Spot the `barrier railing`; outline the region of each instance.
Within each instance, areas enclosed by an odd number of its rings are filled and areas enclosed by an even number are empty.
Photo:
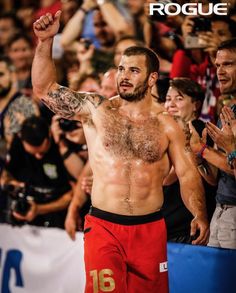
[[[83,234],[78,231],[76,241],[71,241],[67,235],[63,230],[52,228],[41,228],[29,226],[15,227],[5,224],[0,224],[0,293],[83,293],[84,289],[85,279],[83,257]],[[220,249],[198,246],[168,243],[168,262],[170,293],[236,293],[236,250]],[[157,292],[142,292],[145,293],[159,293]]]

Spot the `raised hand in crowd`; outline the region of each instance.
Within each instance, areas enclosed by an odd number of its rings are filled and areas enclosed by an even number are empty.
[[[216,179],[217,180],[216,176],[217,174],[217,170],[214,166],[214,165],[209,162],[206,163],[203,156],[203,153],[207,147],[207,132],[206,127],[202,132],[202,137],[200,137],[200,136],[192,124],[192,122],[189,122],[190,135],[190,146],[192,151],[195,155],[195,159],[198,167],[198,170],[203,178],[211,185],[216,185],[217,183]]]
[[[222,125],[222,127],[220,130],[217,126],[210,122],[207,123],[207,131],[208,133],[219,148],[224,150],[226,153],[230,153],[236,149],[236,143],[235,139],[236,131],[236,120],[233,112],[230,108],[225,106],[222,110],[220,117]]]
[[[182,34],[184,38],[188,35],[193,32],[194,22],[193,18],[195,17],[192,16],[186,16],[184,19],[183,24],[182,22],[181,28]]]

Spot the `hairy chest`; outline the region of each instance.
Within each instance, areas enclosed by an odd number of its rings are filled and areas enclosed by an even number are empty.
[[[125,159],[140,159],[145,162],[149,163],[153,163],[161,159],[163,155],[164,149],[164,136],[161,130],[161,126],[157,118],[153,117],[141,120],[133,121],[128,118],[123,116],[116,113],[111,113],[104,116],[103,123],[103,127],[104,131],[103,142],[104,148],[116,156],[119,156]]]

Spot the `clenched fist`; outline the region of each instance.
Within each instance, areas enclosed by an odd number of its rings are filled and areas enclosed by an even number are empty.
[[[50,13],[48,13],[42,16],[36,21],[34,22],[33,27],[35,35],[37,36],[40,41],[43,41],[50,38],[54,37],[58,32],[60,24],[60,20],[61,12],[59,9],[54,16]]]

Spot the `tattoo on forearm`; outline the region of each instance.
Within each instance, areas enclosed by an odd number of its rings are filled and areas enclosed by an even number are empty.
[[[189,127],[187,124],[181,117],[177,116],[173,116],[174,120],[179,124],[183,131],[185,135],[186,140],[185,141],[185,146],[184,148],[186,152],[191,152],[191,148],[190,143],[191,135]]]
[[[96,108],[102,103],[105,98],[100,95],[96,94],[89,93],[83,92],[79,92],[77,93],[72,91],[65,87],[61,86],[56,90],[50,91],[49,91],[47,97],[42,99],[43,102],[55,113],[65,118],[70,118],[81,111],[87,102],[89,102]]]
[[[191,148],[190,143],[191,135],[190,130],[187,124],[185,122],[184,124],[184,128],[183,130],[185,134],[186,139],[185,146],[185,151],[187,152],[191,152]]]

